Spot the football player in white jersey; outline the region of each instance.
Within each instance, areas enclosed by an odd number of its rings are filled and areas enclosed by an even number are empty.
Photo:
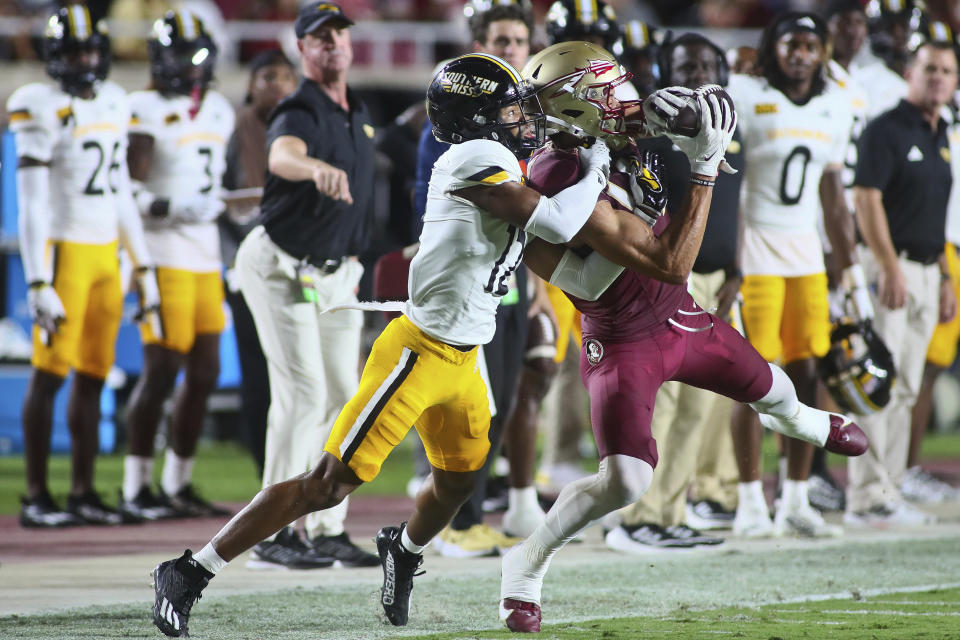
[[[151,72],[151,89],[130,94],[131,115],[129,163],[136,201],[144,223],[147,242],[157,265],[157,278],[162,297],[159,332],[145,326],[141,332],[144,345],[144,369],[132,394],[128,415],[129,453],[125,459],[122,510],[153,520],[160,517],[225,515],[229,512],[200,498],[191,484],[193,461],[209,395],[215,388],[219,371],[219,343],[225,320],[219,237],[215,220],[225,207],[221,198],[226,144],[234,128],[234,111],[224,96],[210,88],[217,51],[201,20],[187,10],[176,10],[156,21],[148,44]],[[154,439],[166,399],[170,396],[181,368],[186,375],[175,396],[159,498],[151,490]]]
[[[120,524],[125,518],[102,503],[93,488],[101,393],[105,377],[114,361],[114,345],[122,314],[122,291],[117,252],[118,237],[134,259],[142,294],[142,310],[155,310],[158,304],[157,287],[141,224],[131,197],[129,176],[123,163],[129,114],[126,95],[117,85],[105,81],[110,64],[109,41],[103,24],[92,22],[88,10],[80,4],[63,7],[49,19],[44,38],[47,72],[60,86],[37,82],[19,88],[6,103],[18,152],[19,241],[28,291],[29,312],[34,322],[32,376],[23,405],[27,490],[19,520],[26,527],[49,527],[79,524]],[[73,466],[66,513],[53,502],[46,483],[54,397],[71,368],[74,372],[68,415]]]
[[[817,378],[814,359],[828,351],[830,325],[823,248],[817,228],[821,201],[826,231],[846,287],[861,307],[870,305],[862,270],[855,262],[853,220],[845,203],[841,172],[852,126],[851,99],[845,92],[829,89],[825,69],[828,37],[825,23],[816,15],[792,12],[778,16],[764,32],[758,52],[759,77],[733,75],[728,88],[739,113],[745,163],[741,267],[744,273],[742,313],[747,337],[767,361],[780,361],[795,385],[801,402],[815,405]],[[761,431],[752,414],[738,405],[734,413],[733,428],[741,479],[734,533],[745,537],[788,533],[813,536],[840,535],[840,529],[827,524],[808,502],[807,485],[813,450],[807,443],[786,439],[787,469],[782,498],[774,522],[770,521],[759,475]]]
[[[445,64],[428,88],[428,112],[439,140],[453,144],[436,163],[431,179],[420,249],[412,263],[404,315],[392,321],[376,341],[365,366],[358,391],[340,413],[317,467],[301,476],[266,487],[195,556],[189,551],[154,568],[154,622],[167,636],[185,636],[191,608],[215,573],[245,550],[310,511],[329,508],[379,473],[382,462],[414,424],[424,444],[433,471],[418,493],[413,513],[405,525],[382,528],[376,539],[384,574],[380,601],[392,625],[406,625],[414,577],[423,560],[422,551],[473,491],[473,472],[482,466],[488,449],[489,405],[485,386],[476,365],[478,346],[490,340],[495,330],[495,313],[511,273],[519,266],[526,243],[533,235],[555,243],[567,242],[587,223],[607,244],[611,258],[650,268],[644,250],[629,240],[650,235],[643,221],[634,215],[594,209],[609,170],[609,154],[602,142],[581,155],[586,166],[580,181],[548,199],[522,184],[523,176],[517,155],[544,143],[544,117],[531,91],[513,68],[495,56],[468,53]],[[705,188],[701,207],[709,207],[711,189]]]

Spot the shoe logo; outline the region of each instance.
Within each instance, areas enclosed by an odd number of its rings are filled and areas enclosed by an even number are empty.
[[[180,630],[180,621],[178,615],[174,609],[172,604],[164,596],[160,609],[162,617],[176,630]]]
[[[386,555],[385,570],[385,577],[384,586],[382,590],[382,602],[385,606],[394,604],[395,598],[395,569],[393,556],[389,551]]]
[[[589,364],[595,366],[600,362],[604,354],[604,350],[602,344],[597,340],[590,338],[585,342],[584,347]]]

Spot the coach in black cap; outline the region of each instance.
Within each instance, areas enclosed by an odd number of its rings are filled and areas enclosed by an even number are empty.
[[[267,172],[261,206],[261,225],[253,229],[238,249],[236,264],[240,288],[250,308],[267,362],[271,393],[263,480],[265,487],[287,479],[315,466],[338,412],[357,389],[362,312],[357,310],[320,314],[324,308],[356,302],[355,291],[363,270],[355,256],[367,247],[372,211],[374,160],[373,129],[367,109],[346,84],[353,56],[349,28],[353,23],[336,4],[315,1],[302,7],[294,26],[301,58],[302,80],[295,91],[277,105],[270,117],[267,133]],[[294,568],[329,566],[336,560],[347,566],[376,566],[379,558],[354,546],[343,530],[346,502],[333,509],[308,515],[305,523],[311,545],[305,544],[293,530],[285,530],[254,547],[252,562]]]
[[[342,27],[349,27],[355,23],[345,16],[341,8],[336,4],[324,2],[314,2],[305,5],[301,8],[294,26],[296,37],[300,39],[313,32],[326,23],[334,21]]]

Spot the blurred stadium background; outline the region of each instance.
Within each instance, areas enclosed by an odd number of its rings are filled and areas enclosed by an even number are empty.
[[[384,136],[403,110],[420,101],[437,62],[469,49],[469,36],[461,0],[348,0],[341,2],[347,14],[358,22],[351,31],[355,55],[350,84],[359,90],[372,111],[380,142],[376,196],[377,235],[367,259],[368,267],[380,255],[415,241],[397,209],[410,206],[401,155],[390,153],[392,141]],[[130,91],[145,87],[148,81],[145,38],[155,18],[173,6],[186,6],[204,18],[220,47],[215,85],[236,107],[243,103],[248,83],[247,61],[260,50],[280,47],[295,61],[297,56],[292,24],[299,1],[188,0],[177,4],[154,0],[92,0],[87,3],[94,17],[105,17],[109,25],[114,56],[110,79]],[[6,129],[7,113],[0,109],[0,372],[0,455],[22,452],[20,408],[29,373],[29,323],[17,239],[14,140]],[[610,0],[621,22],[636,19],[677,32],[696,29],[726,48],[755,44],[769,17],[785,9],[817,10],[825,2],[809,0]],[[0,9],[0,106],[18,86],[47,77],[38,55],[43,25],[57,3],[39,0],[1,0]],[[117,362],[102,399],[101,450],[106,453],[121,450],[123,407],[141,366],[141,347],[138,333],[131,320],[136,304],[132,296],[127,299],[124,322],[118,339]],[[239,368],[231,326],[222,334],[220,387],[213,399],[205,436],[214,440],[232,440],[236,434]],[[955,374],[939,378],[933,420],[935,430],[956,431],[960,417],[960,378]],[[55,408],[54,452],[67,452],[69,443],[65,420],[66,384]],[[960,26],[960,1],[937,0],[927,3],[931,11]],[[545,45],[543,21],[550,0],[533,0],[536,22],[533,51]],[[380,331],[382,318],[368,313],[370,341]],[[373,268],[368,268],[364,286],[368,287]]]

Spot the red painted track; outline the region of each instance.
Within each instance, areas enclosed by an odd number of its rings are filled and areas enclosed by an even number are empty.
[[[74,558],[148,552],[154,550],[162,550],[191,548],[195,550],[201,547],[220,529],[227,519],[217,518],[173,520],[139,525],[116,527],[76,527],[49,530],[21,528],[16,516],[0,516],[0,563],[20,563],[62,558]],[[411,512],[413,501],[405,497],[356,496],[352,498],[346,528],[351,537],[358,540],[369,540],[383,526],[403,522]],[[237,511],[245,505],[230,505]]]

